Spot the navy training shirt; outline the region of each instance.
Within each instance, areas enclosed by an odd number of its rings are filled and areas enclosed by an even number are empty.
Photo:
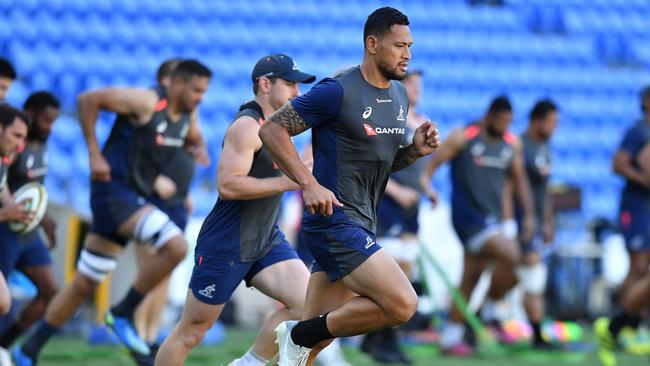
[[[303,218],[303,227],[323,228],[336,224],[352,224],[360,226],[372,232],[376,232],[376,213],[386,185],[396,153],[404,141],[406,118],[409,106],[406,91],[399,81],[391,81],[388,88],[377,88],[366,81],[358,66],[348,70],[334,79],[330,78],[323,79],[308,92],[298,97],[291,102],[294,109],[312,129],[312,140],[314,156],[313,174],[320,184],[333,192],[344,207],[334,207],[334,213],[330,218],[317,214],[312,215],[305,211]]]

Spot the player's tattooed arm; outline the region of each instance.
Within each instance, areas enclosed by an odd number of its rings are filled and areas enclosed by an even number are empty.
[[[287,130],[292,137],[303,132],[310,128],[309,126],[293,107],[291,103],[287,103],[279,109],[270,116],[266,121],[267,122],[279,124]]]
[[[391,169],[392,172],[398,171],[414,163],[418,159],[422,156],[418,151],[412,143],[407,146],[403,147],[399,149],[393,161]]]

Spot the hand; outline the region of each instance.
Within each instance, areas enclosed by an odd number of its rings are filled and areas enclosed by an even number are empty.
[[[291,179],[285,175],[281,175],[283,176],[280,176],[282,188],[283,191],[290,191],[299,190],[301,189],[300,185],[299,185]]]
[[[396,195],[392,197],[401,207],[408,210],[418,203],[420,199],[420,195],[418,191],[409,187],[404,186],[400,186]]]
[[[41,221],[40,225],[42,228],[48,240],[49,245],[48,247],[50,250],[55,249],[57,244],[56,237],[56,223],[50,216],[46,214]]]
[[[198,165],[205,167],[209,166],[211,162],[209,154],[207,150],[206,146],[195,146],[191,145],[187,147],[188,152],[192,155]]]
[[[154,184],[154,189],[160,198],[164,200],[170,199],[176,192],[177,187],[175,183],[170,178],[166,176],[161,174],[156,177]]]
[[[428,186],[426,187],[425,188],[425,194],[427,197],[431,202],[433,207],[435,207],[439,201],[439,197],[437,193],[432,187]]]
[[[24,224],[28,224],[34,218],[35,214],[33,211],[26,209],[22,203],[15,204],[10,204],[0,209],[4,213],[3,217],[4,217],[6,221],[11,221],[20,222]]]
[[[344,207],[337,199],[334,193],[319,184],[314,180],[313,184],[306,187],[303,191],[303,200],[307,209],[310,214],[318,213],[325,216],[331,216],[333,213],[333,206]]]
[[[542,231],[544,244],[549,245],[553,243],[555,234],[554,225],[549,223],[545,223],[543,227],[543,233]]]
[[[89,159],[91,171],[91,180],[96,181],[111,181],[111,168],[107,161],[101,153],[96,154],[92,154]]]
[[[427,120],[421,125],[416,130],[413,137],[412,141],[413,145],[420,155],[424,156],[432,153],[440,144],[440,140],[437,125],[429,120]]]
[[[520,238],[522,242],[526,243],[527,242],[531,242],[533,239],[535,234],[536,226],[534,217],[530,216],[526,217],[523,218]]]

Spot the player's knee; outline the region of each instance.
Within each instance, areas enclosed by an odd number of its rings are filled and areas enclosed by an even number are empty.
[[[508,251],[503,254],[502,259],[503,265],[508,266],[508,267],[513,269],[513,272],[517,266],[521,263],[522,257],[519,248],[515,248],[513,249]]]
[[[86,297],[90,295],[98,286],[99,282],[98,282],[82,272],[78,268],[78,271],[75,275],[70,285],[72,292],[75,296],[82,297]]]
[[[182,236],[178,236],[171,239],[161,247],[161,251],[165,253],[169,257],[172,262],[177,263],[181,262],[186,256],[188,251],[188,246],[186,241]]]
[[[295,301],[285,304],[285,306],[289,314],[291,320],[299,320],[303,319],[303,316],[305,308],[304,301]]]
[[[402,294],[397,298],[393,302],[389,310],[390,314],[389,317],[389,321],[390,325],[394,326],[403,324],[410,320],[413,316],[417,310],[418,304],[418,300],[417,296],[414,291],[410,291],[413,293],[406,293]]]
[[[4,296],[0,297],[0,315],[4,315],[8,314],[11,308],[11,297],[9,296]]]
[[[209,328],[209,326],[202,324],[191,324],[193,325],[184,330],[180,334],[180,340],[183,345],[186,349],[192,349],[198,346],[202,341],[206,333]]]
[[[49,284],[39,287],[37,297],[43,300],[46,304],[50,302],[55,295],[58,290],[58,287],[54,284]]]

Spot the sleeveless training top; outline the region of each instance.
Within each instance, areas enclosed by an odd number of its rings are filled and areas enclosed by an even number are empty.
[[[249,200],[225,200],[219,197],[214,207],[202,225],[199,237],[208,237],[214,246],[218,246],[222,243],[230,243],[235,242],[239,243],[239,253],[241,261],[254,261],[263,257],[271,250],[273,244],[269,240],[276,227],[282,197],[282,193],[271,196]],[[268,178],[281,176],[281,172],[266,149],[263,145],[255,154],[248,176],[258,178]],[[249,116],[261,124],[265,123],[262,109],[256,102],[252,101],[241,106],[239,112],[233,121],[243,116]]]

